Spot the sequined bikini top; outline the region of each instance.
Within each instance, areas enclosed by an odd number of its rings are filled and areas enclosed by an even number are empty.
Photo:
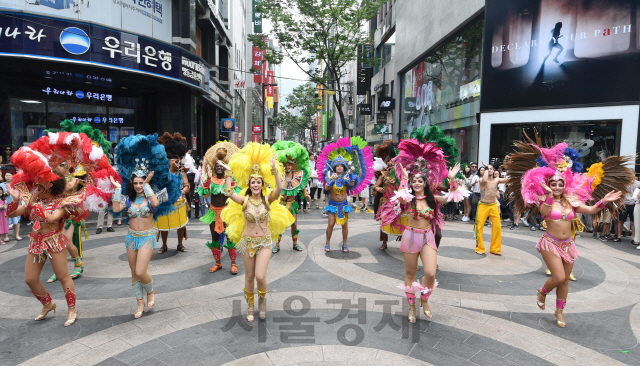
[[[248,222],[252,223],[261,222],[268,220],[269,216],[269,211],[265,208],[263,204],[255,205],[253,202],[249,201],[251,208],[247,207],[244,213],[245,218]]]
[[[147,202],[143,207],[142,205],[139,209],[130,205],[128,209],[127,212],[129,218],[134,218],[138,217],[140,218],[144,218],[148,217],[152,215],[152,212]]]
[[[551,221],[558,221],[563,220],[568,221],[572,221],[575,216],[575,210],[572,206],[570,213],[565,215],[560,211],[553,209],[545,219]]]

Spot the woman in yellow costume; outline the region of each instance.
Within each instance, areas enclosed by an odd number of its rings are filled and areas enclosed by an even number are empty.
[[[236,247],[242,256],[245,272],[245,283],[244,294],[248,305],[247,320],[251,322],[254,318],[254,281],[257,280],[257,284],[259,299],[259,315],[262,320],[266,318],[267,269],[272,254],[273,238],[279,236],[294,222],[294,218],[287,208],[279,204],[271,205],[278,199],[283,187],[283,183],[280,177],[283,171],[282,163],[277,162],[275,151],[269,144],[252,143],[248,144],[236,154],[232,158],[228,165],[222,163],[225,169],[226,183],[225,195],[231,198],[227,207],[222,210],[222,218],[227,225],[226,232],[229,239],[236,243]],[[242,190],[239,194],[233,192],[232,180],[233,176]],[[276,187],[273,191],[269,187]]]

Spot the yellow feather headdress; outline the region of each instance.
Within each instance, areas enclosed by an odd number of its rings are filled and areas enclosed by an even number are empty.
[[[275,176],[271,174],[271,167],[270,162],[275,150],[268,144],[262,144],[254,142],[250,142],[231,158],[229,165],[239,186],[244,190],[249,187],[249,180],[252,178],[261,178],[264,185],[262,194],[267,195],[267,189],[271,192],[276,186]],[[284,170],[283,164],[276,160],[276,169],[282,174]]]

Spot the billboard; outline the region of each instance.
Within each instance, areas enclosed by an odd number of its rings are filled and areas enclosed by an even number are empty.
[[[638,26],[639,2],[627,0],[487,0],[486,4],[483,63],[481,109],[485,111],[494,110],[575,105],[637,103],[640,93],[640,75],[636,72],[640,64],[640,39]]]
[[[57,17],[80,21],[88,21],[125,31],[136,33],[161,40],[168,43],[172,43],[171,22],[171,0],[117,0],[91,1],[57,0],[0,0],[0,8],[7,8],[45,14]]]

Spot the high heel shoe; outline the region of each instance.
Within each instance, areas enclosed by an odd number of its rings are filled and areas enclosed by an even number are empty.
[[[416,313],[415,304],[410,304],[409,306],[409,310],[408,319],[410,323],[416,323]]]
[[[254,293],[250,292],[243,288],[245,299],[247,302],[248,307],[247,314],[247,321],[252,322],[254,321],[254,315],[255,311],[254,306]]]
[[[429,318],[432,318],[432,314],[428,304],[428,299],[426,300],[422,300],[422,298],[420,302],[423,309],[424,315]]]
[[[53,311],[55,314],[57,305],[55,303],[51,303],[51,307],[45,311],[45,309],[43,309],[44,314],[42,313],[37,316],[37,317],[33,320],[38,321],[45,319],[49,312],[52,311]]]
[[[71,312],[68,317],[66,322],[64,323],[64,327],[67,327],[73,325],[76,321],[78,313],[78,311],[77,309],[73,309],[76,311]],[[72,318],[74,319],[69,319],[69,316],[72,314],[76,315]]]
[[[545,310],[546,306],[545,304],[546,300],[546,294],[543,294],[540,289],[536,291],[538,292],[537,293],[538,298],[536,301],[537,305],[540,309]],[[540,297],[542,297],[542,301],[539,300]]]
[[[266,305],[266,296],[267,290],[259,290],[258,288],[259,304],[259,318],[262,319],[266,319],[266,314],[267,310]]]
[[[557,319],[556,321],[556,325],[561,328],[565,328],[566,326],[563,315],[563,309],[556,309],[556,310],[555,314]]]

